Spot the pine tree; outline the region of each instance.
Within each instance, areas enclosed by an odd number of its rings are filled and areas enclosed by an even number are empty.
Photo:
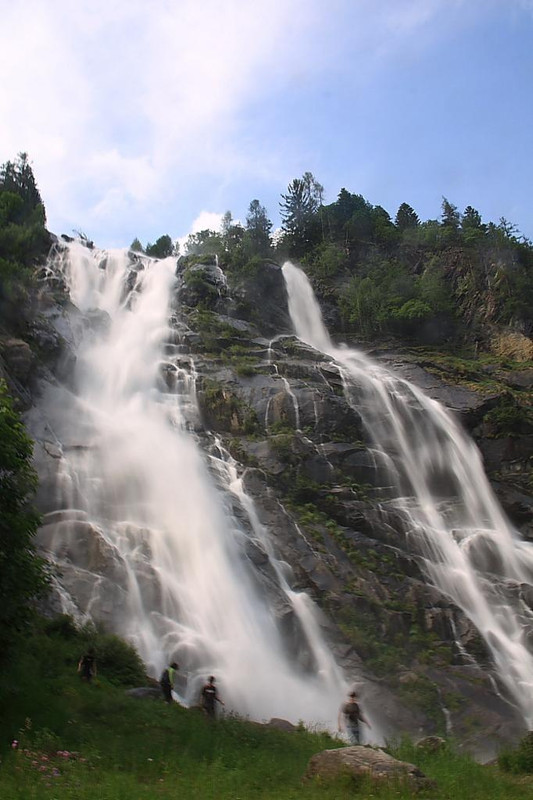
[[[402,203],[399,207],[395,219],[395,226],[402,232],[409,228],[416,228],[420,223],[419,217],[411,206],[406,203]]]
[[[305,172],[301,179],[295,179],[288,185],[287,194],[282,195],[280,206],[280,211],[282,219],[282,228],[289,243],[289,249],[296,255],[301,255],[316,237],[317,210],[322,206],[323,188],[310,172]]]
[[[265,207],[260,204],[259,200],[255,199],[251,201],[246,219],[246,241],[253,255],[268,256],[271,250],[271,237],[272,223],[268,217]]]
[[[480,213],[470,205],[465,208],[461,221],[462,228],[482,228],[482,219]]]
[[[171,238],[167,233],[157,239],[154,244],[147,244],[145,252],[149,256],[162,259],[171,256],[175,254],[175,249]]]
[[[22,200],[17,219],[12,220],[19,224],[27,224],[36,223],[44,225],[46,221],[44,206],[40,195],[28,157],[27,153],[20,153],[15,162],[8,161],[0,167],[0,192],[8,192],[19,196]]]
[[[451,203],[443,196],[442,203],[442,225],[450,229],[458,230],[460,223],[460,216],[456,206]]]

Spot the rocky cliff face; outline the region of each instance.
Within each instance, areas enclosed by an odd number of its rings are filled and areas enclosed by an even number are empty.
[[[481,637],[460,610],[426,582],[389,496],[386,480],[369,451],[357,412],[346,402],[339,373],[332,361],[290,335],[288,322],[273,340],[269,336],[283,318],[278,309],[276,324],[272,324],[269,306],[254,304],[254,325],[218,312],[228,310],[226,301],[212,303],[211,314],[198,314],[182,294],[184,316],[191,330],[189,345],[195,356],[201,413],[206,428],[216,432],[243,467],[246,489],[252,494],[262,519],[275,534],[277,548],[293,567],[299,585],[308,590],[327,614],[330,636],[345,664],[356,658],[373,680],[388,722],[393,726],[453,731],[458,738],[473,740],[480,749],[521,728],[514,711],[494,690],[489,661]],[[513,386],[531,395],[532,383],[529,369],[489,369],[472,378],[450,364],[434,363],[428,355],[373,348],[373,356],[454,411],[478,442],[496,491],[514,523],[528,536],[532,519],[531,499],[523,489],[531,470],[531,437],[490,430],[490,413],[505,403]],[[278,273],[278,298],[283,292],[282,275]],[[271,281],[277,266],[269,265]],[[246,289],[240,299],[247,301]],[[408,720],[402,705],[409,709]]]
[[[181,259],[177,266],[179,282],[175,313],[175,337],[183,356],[182,370],[189,370],[193,355],[199,414],[191,412],[191,424],[207,452],[213,445],[214,434],[236,461],[248,494],[253,497],[260,521],[268,527],[279,555],[292,567],[293,587],[307,590],[323,611],[322,626],[338,660],[349,674],[365,674],[368,688],[364,702],[371,704],[386,731],[450,732],[477,754],[490,754],[502,741],[518,738],[524,727],[515,709],[498,693],[482,639],[462,612],[426,582],[417,555],[409,546],[383,474],[369,450],[359,416],[345,399],[339,372],[330,358],[303,344],[291,334],[283,277],[279,265],[267,263],[229,285],[215,263],[200,264]],[[528,492],[533,444],[533,433],[493,435],[497,409],[517,392],[532,393],[533,373],[526,368],[489,370],[483,385],[426,355],[382,348],[373,355],[455,411],[476,438],[504,507],[526,536],[532,536],[533,502]],[[72,329],[65,330],[60,286],[49,286],[41,298],[45,319],[35,337],[41,337],[48,362],[35,370],[24,347],[13,342],[3,342],[4,360],[15,379],[38,394],[68,380]],[[40,509],[51,512],[58,455],[37,409],[28,412],[30,431],[37,441],[36,456],[41,479]],[[112,585],[111,565],[104,548],[79,519],[72,550],[82,554],[81,570],[88,564]],[[247,556],[269,587],[268,562],[259,545],[248,545]],[[289,642],[294,635],[292,615],[279,607]],[[41,546],[45,549],[55,521],[50,518],[41,533]],[[533,589],[523,586],[523,601],[533,605]],[[177,375],[168,369],[161,377],[171,386]]]

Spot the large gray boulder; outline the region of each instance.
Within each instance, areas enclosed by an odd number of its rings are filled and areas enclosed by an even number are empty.
[[[416,791],[433,787],[435,783],[427,778],[415,765],[397,760],[382,750],[360,746],[352,746],[343,748],[322,751],[314,755],[310,760],[304,778],[309,779],[317,777],[321,779],[333,779],[338,776],[348,774],[355,778],[366,778],[380,783],[390,781],[406,783],[410,789]]]

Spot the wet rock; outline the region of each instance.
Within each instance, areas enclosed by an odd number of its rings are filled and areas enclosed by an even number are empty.
[[[276,335],[284,332],[291,333],[292,327],[288,311],[288,303],[286,286],[281,267],[273,262],[264,261],[257,266],[253,273],[242,277],[234,287],[233,292],[239,310],[238,316],[250,321],[261,320],[261,329],[264,334]]]
[[[479,438],[476,443],[482,454],[485,467],[488,473],[498,471],[507,464],[516,466],[517,473],[520,468],[520,463],[525,464],[530,459],[533,452],[533,435],[523,435],[519,437],[513,437],[509,436],[500,438]]]
[[[4,338],[0,340],[0,353],[8,371],[12,377],[23,384],[27,384],[33,366],[35,362],[33,353],[28,343],[20,339],[12,338]]]

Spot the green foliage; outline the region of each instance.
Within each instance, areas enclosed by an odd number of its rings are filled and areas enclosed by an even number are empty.
[[[163,259],[177,254],[174,244],[171,238],[168,234],[166,234],[159,237],[154,244],[147,243],[145,250],[146,255],[156,258]]]
[[[322,203],[323,188],[309,171],[300,178],[296,178],[289,184],[286,194],[282,194],[282,199],[280,203],[280,212],[282,220],[282,229],[284,233],[284,243],[288,248],[289,254],[298,256],[302,256],[309,247],[318,240],[320,227],[317,214]]]
[[[223,240],[221,235],[209,229],[204,229],[202,231],[189,235],[185,246],[185,251],[186,255],[217,254],[219,257],[224,255],[225,249]]]
[[[512,394],[509,393],[500,398],[498,405],[485,414],[483,420],[484,424],[487,429],[487,435],[493,438],[500,438],[506,436],[516,437],[524,435],[533,434],[533,414],[532,409],[521,406],[515,399]]]
[[[139,239],[136,236],[132,242],[130,246],[130,250],[137,252],[143,253],[144,249]]]
[[[0,320],[2,325],[20,335],[27,321],[29,291],[32,287],[33,269],[36,263],[44,257],[50,246],[51,240],[45,228],[45,210],[26,154],[20,154],[15,162],[7,162],[0,167]]]
[[[458,230],[460,223],[460,216],[456,206],[451,203],[445,198],[443,196],[442,207],[442,224],[444,228],[452,229],[454,231]]]
[[[431,316],[432,310],[428,303],[421,300],[412,298],[407,301],[400,307],[393,310],[392,314],[394,318],[400,321],[419,323],[421,321]]]
[[[309,257],[303,259],[303,263],[309,266],[309,272],[318,278],[326,279],[330,279],[341,274],[346,267],[347,260],[345,251],[338,244],[329,242],[323,242],[317,247]]]
[[[0,167],[0,192],[18,196],[19,202],[13,204],[12,200],[7,201],[10,207],[10,217],[9,221],[19,225],[32,225],[37,224],[44,228],[45,222],[45,213],[40,194],[36,184],[32,169],[26,153],[19,153],[15,162],[8,161]],[[0,224],[2,224],[2,215],[0,211]]]
[[[200,309],[208,309],[213,308],[219,296],[217,289],[207,277],[207,272],[199,265],[187,267],[183,273],[183,283],[187,290],[187,303],[195,306]]]
[[[270,437],[269,440],[270,447],[278,459],[285,463],[292,463],[295,457],[294,448],[295,437],[293,433],[281,433]]]
[[[395,219],[395,224],[400,231],[402,232],[409,228],[416,228],[420,223],[418,216],[411,206],[406,203],[402,203],[399,207]]]
[[[529,732],[520,742],[518,746],[514,749],[508,749],[501,753],[498,758],[498,763],[501,769],[506,772],[515,773],[533,773],[533,733]]]
[[[25,650],[11,666],[10,686],[0,685],[3,714],[0,718],[0,746],[3,750],[0,780],[0,795],[3,800],[52,799],[109,800],[190,797],[200,800],[236,800],[250,797],[273,800],[351,800],[355,797],[373,797],[377,800],[407,800],[413,796],[410,786],[399,783],[356,783],[347,778],[301,781],[310,758],[316,753],[343,745],[326,732],[314,732],[299,724],[295,731],[284,732],[227,714],[211,725],[197,710],[167,705],[161,700],[139,700],[125,696],[124,689],[109,682],[100,664],[97,684],[87,685],[80,681],[75,669],[83,643],[72,639],[70,628],[64,621],[50,623],[48,631],[38,627],[27,640]],[[405,738],[386,747],[393,757],[415,764],[436,785],[425,794],[436,800],[485,800],[492,797],[523,800],[530,796],[530,786],[519,778],[494,766],[480,765],[464,754],[457,755],[450,743],[437,752],[421,750]]]
[[[438,258],[434,257],[429,259],[424,270],[418,279],[417,283],[418,293],[421,301],[425,302],[433,314],[444,314],[451,318],[454,316],[454,309],[452,299],[449,288],[446,281],[444,270]]]
[[[204,307],[196,310],[194,317],[195,328],[200,335],[203,347],[207,352],[215,354],[220,353],[246,336],[242,331],[220,319],[218,315]]]
[[[47,588],[47,576],[43,561],[36,556],[33,541],[39,522],[39,516],[28,500],[36,487],[37,478],[31,462],[32,452],[32,443],[26,433],[22,422],[14,407],[4,382],[0,381],[0,660],[5,659],[17,633],[26,627],[31,616],[31,601]]]
[[[214,381],[205,380],[199,393],[199,400],[206,423],[217,430],[222,430],[252,435],[256,432],[259,426],[257,416],[253,408],[249,406],[239,397],[234,393],[223,387]]]
[[[145,668],[141,659],[133,647],[122,639],[112,634],[100,634],[95,637],[94,647],[98,668],[98,672],[103,674],[112,683],[117,685],[134,686],[144,685],[146,678]]]
[[[246,250],[249,255],[269,256],[271,250],[271,237],[272,223],[268,217],[266,210],[257,199],[251,201],[246,219],[245,244]]]

